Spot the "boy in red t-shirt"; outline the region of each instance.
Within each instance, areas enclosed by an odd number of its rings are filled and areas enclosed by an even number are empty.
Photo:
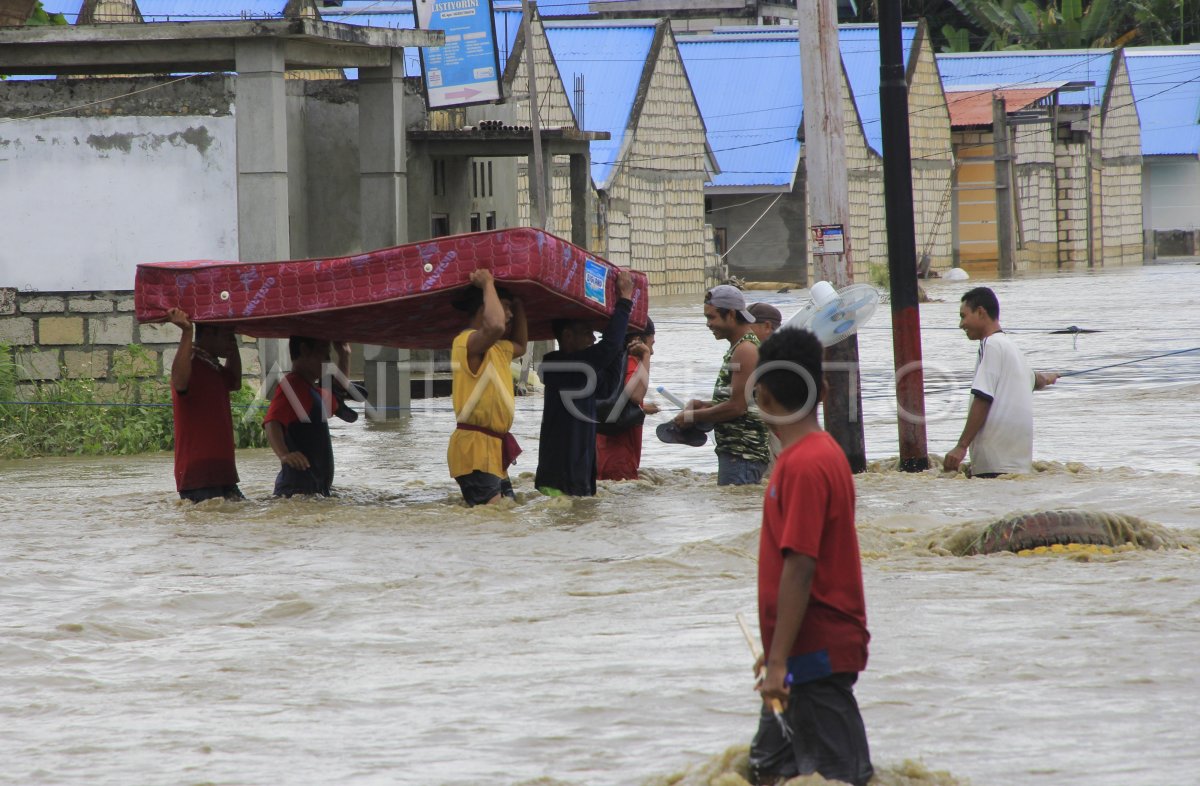
[[[838,443],[818,425],[816,406],[825,391],[822,375],[823,346],[811,332],[789,327],[776,332],[759,350],[754,393],[764,420],[783,444],[764,498],[758,574],[759,618],[766,670],[759,688],[765,705],[750,753],[751,772],[755,784],[777,784],[800,775],[818,773],[825,778],[862,786],[874,775],[864,727],[852,687],[866,665],[868,640],[860,555],[854,518],[855,488],[848,462]],[[772,700],[782,701],[791,739],[787,738],[768,704]]]
[[[180,498],[196,502],[219,497],[232,500],[245,499],[237,485],[239,478],[236,468],[230,393],[241,388],[241,360],[234,334],[230,329],[213,325],[192,324],[187,313],[176,307],[167,312],[167,319],[181,329],[180,343],[170,373],[174,423],[175,479]]]
[[[274,496],[290,497],[296,494],[330,496],[334,472],[334,459],[328,421],[331,414],[352,421],[358,414],[338,406],[331,389],[320,386],[325,365],[330,359],[331,341],[301,336],[290,336],[288,344],[293,369],[278,384],[264,419],[264,428],[270,446],[281,462],[274,489]],[[338,355],[337,366],[343,377],[349,373],[350,345],[339,341],[335,346]]]

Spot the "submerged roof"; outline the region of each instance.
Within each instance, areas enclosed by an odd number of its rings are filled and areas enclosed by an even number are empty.
[[[1200,155],[1200,46],[1126,49],[1126,60],[1141,127],[1142,155]]]
[[[608,132],[611,139],[594,141],[590,144],[592,180],[598,188],[606,188],[613,175],[630,122],[634,104],[656,32],[656,22],[645,23],[577,24],[566,22],[548,22],[543,26],[567,96],[578,124],[582,108],[583,122],[579,124],[582,129]],[[584,106],[579,108],[573,87],[576,74],[584,78]]]
[[[803,101],[800,74],[800,53],[794,34],[786,37],[741,36],[681,37],[677,43],[707,130],[708,141],[722,171],[709,182],[713,188],[791,190],[802,148],[797,136],[802,121]]]
[[[1113,49],[1022,51],[937,55],[937,64],[946,90],[976,89],[981,90],[1046,87],[1065,83],[1092,84],[1083,90],[1061,92],[1059,98],[1059,104],[1099,106],[1104,98],[1112,65]]]

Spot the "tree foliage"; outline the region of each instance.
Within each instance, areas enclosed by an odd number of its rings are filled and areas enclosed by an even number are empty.
[[[925,18],[936,50],[954,52],[1012,49],[1086,48],[1097,46],[1181,44],[1200,42],[1200,0],[949,0],[901,0],[903,18],[909,22]],[[878,0],[858,3],[858,22],[878,21]]]
[[[30,17],[26,22],[26,26],[68,25],[68,23],[65,17],[62,13],[53,12],[48,12],[44,7],[41,0],[38,0]]]

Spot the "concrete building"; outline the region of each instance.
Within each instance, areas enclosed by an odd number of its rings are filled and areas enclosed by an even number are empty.
[[[796,29],[723,28],[711,36],[682,38],[679,45],[700,102],[721,173],[706,186],[710,221],[716,229],[718,244],[732,273],[751,279],[806,284],[811,270],[802,138],[804,98],[801,90],[799,49]],[[877,26],[846,25],[838,29],[844,76],[842,90],[851,217],[848,229],[856,280],[867,280],[870,265],[887,262],[882,173],[882,129],[879,102],[879,50]],[[949,208],[951,164],[948,116],[932,50],[922,27],[907,24],[903,30],[909,96],[918,255],[928,255],[934,271],[951,265]],[[762,79],[763,73],[788,74],[789,78]]]
[[[108,357],[131,342],[147,345],[159,372],[168,365],[176,336],[158,326],[135,325],[128,296],[137,262],[189,259],[277,260],[387,246],[408,240],[406,111],[421,99],[403,77],[403,47],[439,43],[441,32],[372,30],[302,18],[258,21],[96,25],[0,31],[0,73],[35,75],[148,74],[137,78],[12,80],[0,83],[0,149],[6,176],[0,183],[0,209],[9,219],[0,258],[0,341],[42,349],[26,366],[28,379],[54,379],[61,373],[106,376],[95,353]],[[312,83],[284,78],[289,70],[358,68],[358,85]],[[351,145],[344,125],[326,135],[322,117],[353,115]],[[276,359],[269,353],[261,359],[266,369]],[[49,334],[67,343],[47,342]]]
[[[1093,267],[1135,264],[1142,262],[1142,201],[1140,128],[1123,51],[1097,48],[1093,50],[1033,51],[938,56],[938,64],[950,101],[956,158],[955,247],[962,266],[993,269],[999,259],[995,212],[1003,197],[996,191],[993,123],[971,105],[994,92],[1006,97],[1011,155],[1010,167],[1016,192],[1011,199],[1015,221],[1016,269]]]
[[[1124,50],[1141,126],[1143,165],[1143,218],[1147,257],[1200,256],[1200,44],[1181,47],[1153,47]]]
[[[529,117],[525,70],[533,52],[542,126],[606,132],[610,138],[591,142],[590,180],[595,195],[588,211],[595,217],[592,248],[615,264],[632,266],[647,273],[654,294],[688,294],[701,292],[719,277],[711,230],[705,227],[703,186],[715,166],[706,142],[704,125],[669,26],[664,22],[544,22],[534,17],[530,47],[519,33],[505,73],[506,94],[512,97],[514,118]],[[562,234],[569,220],[566,196],[571,179],[570,166],[560,157],[553,162],[551,231]],[[528,173],[522,166],[518,173],[522,223],[529,222]]]

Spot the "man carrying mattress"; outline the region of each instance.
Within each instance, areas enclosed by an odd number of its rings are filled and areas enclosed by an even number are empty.
[[[450,439],[447,456],[450,473],[458,483],[468,506],[497,503],[502,497],[514,498],[512,485],[507,475],[507,468],[521,451],[510,432],[515,409],[515,402],[510,363],[525,354],[527,341],[527,324],[522,302],[509,293],[496,287],[490,270],[478,269],[471,274],[472,287],[455,303],[455,307],[472,315],[468,327],[455,337],[451,348],[452,396],[457,426]]]

